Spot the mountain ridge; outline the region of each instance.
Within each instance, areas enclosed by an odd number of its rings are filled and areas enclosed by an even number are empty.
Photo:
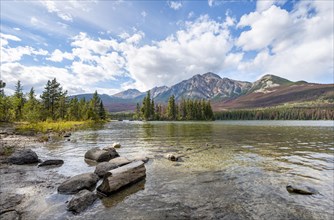
[[[241,108],[268,107],[283,104],[290,102],[297,102],[317,100],[322,97],[329,97],[329,99],[334,101],[334,89],[333,84],[319,84],[302,81],[293,82],[287,79],[273,75],[265,75],[254,82],[240,81],[227,78],[222,78],[218,75],[212,72],[208,72],[201,75],[198,74],[188,79],[184,80],[170,87],[165,86],[155,87],[149,90],[153,99],[157,103],[167,103],[169,97],[174,95],[177,102],[183,99],[202,99],[211,100],[214,110],[218,111],[226,109]],[[104,94],[101,98],[108,110],[112,112],[134,110],[137,103],[141,103],[147,92],[141,92],[136,89],[129,89],[110,96]],[[89,94],[84,95],[89,99]],[[83,96],[80,93],[78,97]]]

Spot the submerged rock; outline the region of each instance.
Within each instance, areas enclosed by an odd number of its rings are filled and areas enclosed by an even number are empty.
[[[81,190],[80,192],[73,196],[73,197],[68,204],[67,207],[68,210],[73,212],[75,213],[79,213],[83,211],[91,205],[92,205],[97,198],[96,194],[93,193],[85,189],[86,190]]]
[[[172,154],[167,154],[166,157],[168,160],[173,161],[177,161],[178,159],[178,157]]]
[[[136,161],[121,167],[112,170],[108,172],[105,176],[103,181],[99,187],[98,185],[97,191],[105,195],[109,195],[117,191],[123,187],[131,184],[137,182],[142,179],[146,176],[146,169],[144,165],[144,162],[140,161]]]
[[[71,136],[71,133],[66,133],[66,135],[65,133],[63,137],[66,138],[67,138]]]
[[[86,152],[84,157],[87,159],[93,160],[99,162],[109,161],[111,159],[119,156],[119,155],[114,148],[107,148],[101,149],[97,147],[91,149]]]
[[[38,157],[36,153],[30,149],[27,149],[19,151],[16,152],[8,158],[8,162],[14,164],[22,165],[25,164],[30,164],[37,163],[39,162]]]
[[[38,167],[47,166],[55,166],[64,164],[64,161],[59,159],[53,159],[51,160],[47,160],[39,164]]]
[[[121,144],[119,143],[114,143],[113,146],[113,148],[120,148],[121,146]]]
[[[116,168],[130,163],[131,161],[124,157],[118,157],[113,159],[108,162],[104,162],[100,163],[96,166],[96,168],[94,172],[95,173],[100,177],[103,177],[108,171]]]
[[[98,182],[99,178],[95,173],[85,173],[83,174],[77,175],[72,177],[61,184],[58,188],[58,192],[62,194],[74,194],[80,191],[81,190],[86,189],[90,190],[94,189],[97,182]]]
[[[304,186],[300,186],[296,187],[296,186],[287,185],[286,188],[289,193],[293,193],[305,195],[309,195],[316,194],[317,192],[316,190],[310,187]]]

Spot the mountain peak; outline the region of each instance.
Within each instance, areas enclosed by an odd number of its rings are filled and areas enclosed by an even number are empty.
[[[135,98],[143,94],[138,90],[136,89],[129,89],[124,91],[123,91],[113,95],[115,97],[125,99],[130,99]]]
[[[216,74],[211,72],[208,72],[202,75],[202,76],[206,78],[212,78],[221,79],[221,77],[220,76]]]
[[[273,91],[272,88],[280,86],[285,85],[292,83],[292,82],[284,78],[281,78],[281,77],[269,74],[268,74],[266,75],[265,75],[255,82],[254,83],[252,87],[248,93],[254,92],[257,93],[269,93]]]

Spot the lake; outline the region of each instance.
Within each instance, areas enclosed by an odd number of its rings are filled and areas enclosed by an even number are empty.
[[[92,207],[80,214],[75,216],[67,212],[65,203],[70,197],[54,193],[44,198],[48,208],[44,210],[31,210],[39,213],[40,219],[185,219],[333,219],[334,195],[334,158],[333,121],[226,121],[204,122],[137,122],[123,121],[109,123],[100,128],[76,132],[72,134],[71,141],[65,141],[49,143],[35,150],[42,159],[49,157],[64,159],[65,163],[62,167],[54,169],[59,173],[68,176],[94,171],[94,167],[85,163],[83,157],[85,152],[92,147],[104,147],[118,141],[122,146],[118,151],[121,156],[130,157],[140,154],[153,158],[146,164],[146,179],[108,198],[96,201]],[[291,194],[285,189],[288,184],[312,187],[319,192],[314,195],[305,195]],[[184,156],[177,162],[171,162],[163,157],[170,152]]]

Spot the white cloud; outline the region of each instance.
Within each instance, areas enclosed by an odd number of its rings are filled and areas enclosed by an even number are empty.
[[[256,9],[259,13],[260,12],[264,11],[268,9],[273,5],[275,4],[280,5],[284,5],[287,0],[257,0],[256,5]]]
[[[2,45],[1,48],[1,64],[4,63],[20,61],[23,56],[25,55],[29,56],[36,55],[40,55],[44,56],[48,54],[49,53],[45,50],[41,49],[35,50],[37,49],[27,46],[20,46],[12,48],[10,47],[3,47],[6,45]]]
[[[247,15],[242,16],[238,24],[238,28],[247,26],[251,26],[251,30],[242,32],[237,42],[237,45],[242,47],[245,50],[260,50],[272,44],[277,39],[283,37],[291,31],[292,20],[291,19],[288,12],[273,5],[267,10],[260,13],[258,12],[253,12]]]
[[[332,49],[334,47],[333,42],[333,6],[331,3],[322,1],[316,1],[312,2],[301,2],[295,5],[294,10],[289,13],[285,10],[273,5],[265,11],[251,13],[242,17],[238,25],[240,27],[249,26],[250,30],[242,32],[236,44],[242,47],[244,51],[253,50],[260,51],[254,59],[239,64],[239,70],[245,72],[257,72],[258,74],[269,73],[285,77],[291,80],[305,80],[313,82],[323,79],[330,79],[333,72],[333,61],[334,57]]]
[[[223,25],[212,20],[207,16],[202,16],[194,22],[186,22],[186,30],[180,30],[174,35],[170,36],[166,39],[158,42],[152,45],[146,45],[139,47],[131,48],[125,51],[127,62],[127,68],[132,78],[136,81],[135,86],[143,91],[151,88],[155,86],[167,85],[171,85],[176,83],[195,74],[202,73],[209,71],[219,72],[228,66],[236,65],[237,58],[232,56],[227,60],[225,60],[232,46],[232,41],[229,34],[229,31],[224,28]]]
[[[208,0],[208,5],[211,7],[215,6],[214,5],[215,0]]]
[[[54,1],[46,0],[42,0],[41,3],[42,5],[46,7],[49,13],[56,13],[58,17],[66,21],[72,21],[73,19],[71,14],[65,12],[57,7],[55,2]],[[66,2],[62,2],[63,5]]]
[[[147,14],[147,12],[143,11],[142,10],[141,15],[143,18],[146,18]]]
[[[64,59],[73,60],[74,57],[72,53],[64,52],[64,53],[59,50],[59,49],[55,49],[57,50],[54,50],[50,57],[45,59],[48,60],[55,62],[60,62]]]
[[[169,7],[175,10],[179,10],[182,6],[182,2],[176,1],[172,1],[168,2]]]

